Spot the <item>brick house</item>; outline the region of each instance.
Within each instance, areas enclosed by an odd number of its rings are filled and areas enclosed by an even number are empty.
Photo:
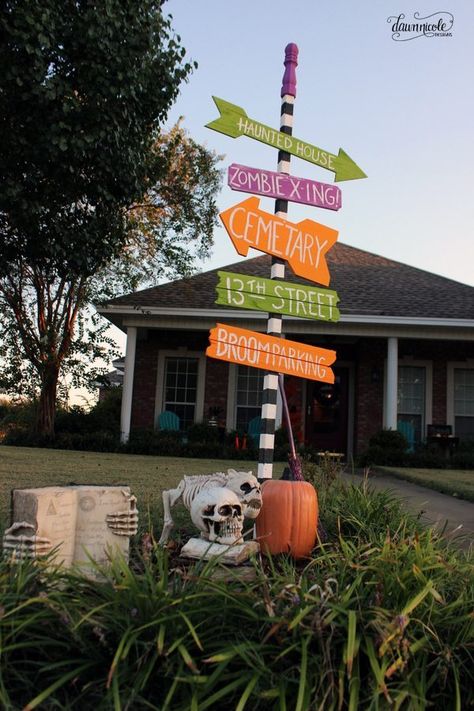
[[[285,375],[285,386],[292,422],[298,438],[321,449],[352,454],[362,451],[373,434],[383,428],[406,428],[415,443],[426,440],[429,425],[449,425],[454,436],[474,439],[474,288],[338,242],[327,256],[331,279],[330,288],[339,292],[341,319],[336,323],[283,316],[283,332],[288,339],[337,350],[334,386]],[[98,311],[128,334],[122,412],[122,437],[126,440],[131,428],[157,428],[161,411],[172,410],[180,417],[182,429],[216,414],[223,427],[245,431],[249,421],[259,414],[263,371],[205,357],[209,330],[219,321],[265,332],[267,314],[215,306],[217,269],[194,276],[126,295],[102,305]],[[224,267],[230,271],[265,277],[270,275],[270,257],[265,255]],[[286,268],[286,281],[309,284]],[[281,406],[276,421],[281,423]]]

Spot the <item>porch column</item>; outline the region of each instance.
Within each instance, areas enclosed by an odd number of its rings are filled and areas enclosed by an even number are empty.
[[[384,419],[386,429],[397,430],[397,398],[398,376],[398,339],[395,337],[389,337],[387,343],[387,371],[385,397],[384,399],[385,405]]]
[[[121,423],[120,427],[121,431],[120,438],[123,443],[128,441],[130,432],[133,386],[135,362],[137,327],[127,327],[127,338],[123,387],[121,409]]]

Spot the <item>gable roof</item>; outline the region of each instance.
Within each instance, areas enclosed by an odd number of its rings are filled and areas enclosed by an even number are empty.
[[[326,256],[331,278],[330,288],[337,291],[340,299],[338,306],[342,315],[388,316],[406,318],[451,319],[474,320],[474,288],[441,276],[341,243],[337,243]],[[105,315],[110,305],[116,313],[122,308],[152,308],[208,310],[222,308],[215,305],[217,277],[217,271],[226,270],[244,274],[269,278],[270,274],[271,257],[263,255],[189,277],[128,294],[109,301],[99,309]],[[286,265],[286,281],[310,285],[314,284],[295,275],[290,267]]]

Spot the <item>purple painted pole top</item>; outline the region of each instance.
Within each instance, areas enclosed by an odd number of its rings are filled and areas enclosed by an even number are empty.
[[[293,43],[289,43],[285,49],[285,61],[284,59],[285,70],[282,82],[281,97],[282,97],[286,94],[296,97],[296,67],[298,64],[298,49],[297,45]]]

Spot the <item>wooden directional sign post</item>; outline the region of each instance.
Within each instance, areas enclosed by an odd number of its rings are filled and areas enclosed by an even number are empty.
[[[294,137],[284,132],[276,130],[250,118],[242,108],[214,96],[213,98],[220,113],[219,118],[209,123],[207,127],[225,134],[231,137],[247,136],[296,156],[335,173],[335,182],[368,177],[345,152],[341,147],[337,155]]]
[[[220,217],[238,253],[245,257],[250,247],[287,261],[298,276],[327,285],[330,280],[329,271],[324,256],[337,240],[338,232],[328,227],[309,219],[294,223],[259,209],[259,198],[252,197],[220,213]]]
[[[228,185],[231,189],[313,206],[336,211],[342,207],[342,194],[340,188],[334,185],[292,176],[284,173],[257,169],[237,164],[231,164],[228,169]]]
[[[340,315],[336,305],[340,299],[335,291],[258,277],[235,273],[219,271],[218,276],[217,292],[218,296],[216,303],[222,305],[281,314],[309,319],[338,322]]]
[[[206,355],[221,360],[305,378],[334,384],[334,374],[329,366],[336,360],[336,351],[316,347],[219,323],[210,332],[210,345],[206,351]]]
[[[222,212],[220,216],[238,254],[246,256],[250,247],[272,256],[271,279],[219,271],[217,304],[268,312],[267,335],[219,323],[210,333],[210,344],[206,352],[209,357],[265,370],[262,398],[262,426],[260,438],[258,473],[260,479],[272,478],[272,473],[278,382],[282,383],[282,373],[330,383],[334,383],[334,375],[330,367],[336,357],[336,352],[282,339],[282,315],[330,321],[339,320],[338,297],[335,291],[285,282],[285,260],[289,263],[296,275],[325,286],[331,281],[325,255],[337,240],[338,232],[310,219],[294,223],[286,219],[288,200],[335,211],[341,207],[341,190],[335,186],[290,175],[290,154],[333,172],[337,181],[365,178],[365,174],[341,148],[336,155],[292,136],[294,102],[296,95],[296,72],[298,49],[294,43],[285,48],[285,69],[281,91],[280,131],[249,118],[243,108],[213,97],[221,116],[206,126],[232,137],[247,136],[278,149],[278,172],[263,170],[237,164],[229,166],[228,183],[231,189],[275,198],[275,215],[259,210],[260,200],[253,196]],[[297,459],[293,444],[291,460],[295,463]]]

